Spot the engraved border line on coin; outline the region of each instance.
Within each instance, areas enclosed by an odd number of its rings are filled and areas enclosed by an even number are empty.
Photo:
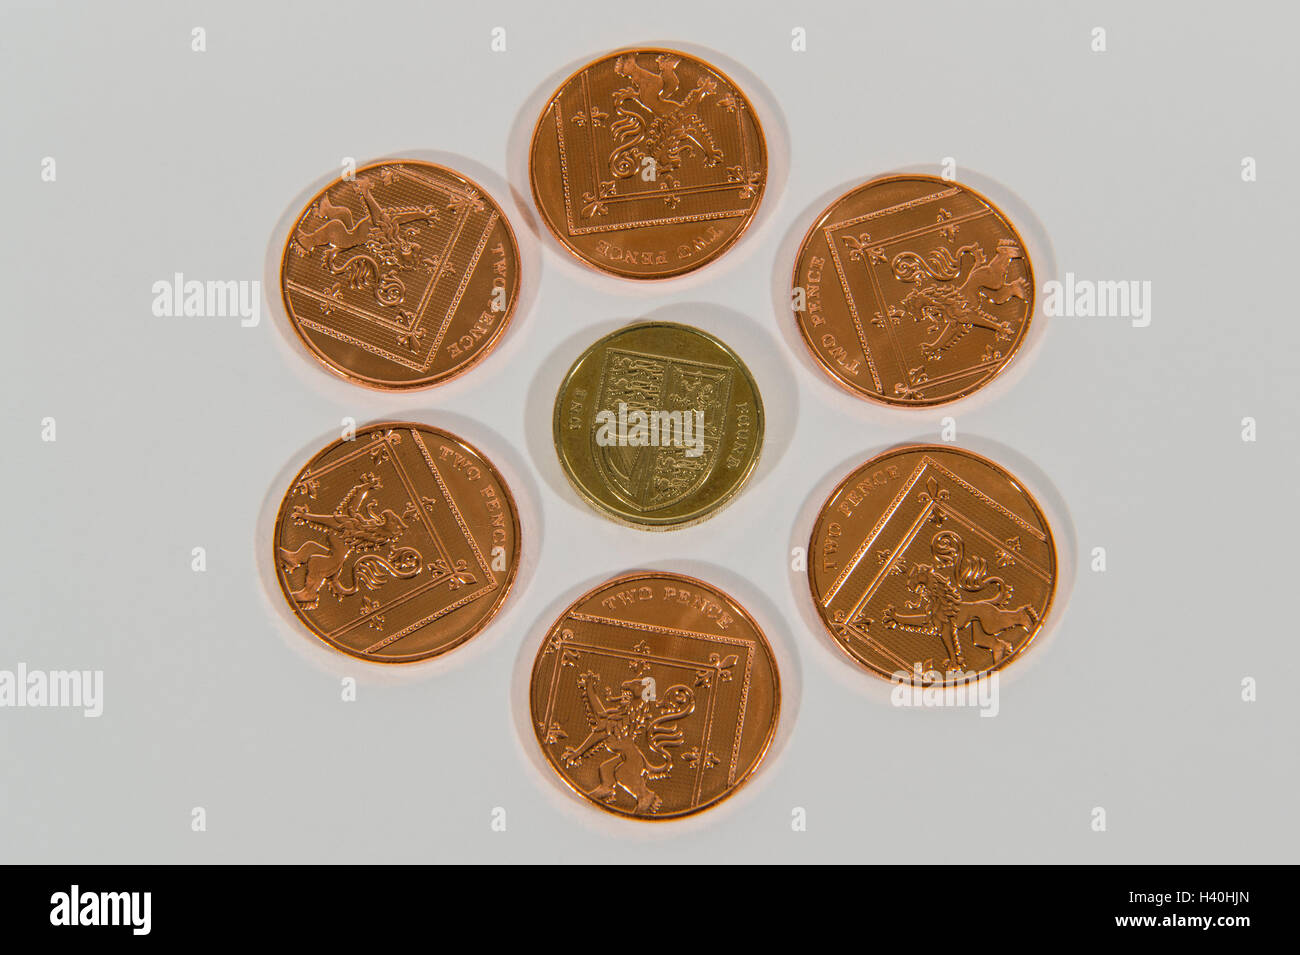
[[[461,270],[461,280],[438,330],[425,363],[425,370],[429,367],[440,348],[448,327],[459,309],[464,293],[473,274],[481,259],[482,253],[499,217],[493,201],[483,203],[489,210],[488,220],[466,265]],[[449,194],[461,200],[464,207],[453,234],[439,260],[439,269],[433,280],[426,289],[416,314],[416,326],[423,320],[428,300],[441,277],[443,267],[450,257],[456,243],[473,213],[473,204],[468,187],[453,190],[443,187]],[[405,173],[412,178],[427,185],[434,182],[417,171],[410,170]],[[484,199],[480,194],[478,202]]]
[[[425,371],[426,366],[376,345],[311,319],[295,316],[300,325],[357,347],[415,371]],[[323,302],[327,302],[336,310],[348,312],[359,318],[370,320],[369,316],[349,304],[337,302],[318,292],[301,286],[291,280],[287,280],[286,285],[295,290]]]
[[[384,316],[371,313],[359,305],[335,299],[290,278],[282,264],[282,284],[290,319],[296,325],[353,346],[415,372],[427,372],[433,367],[448,329],[460,306],[466,289],[482,257],[483,251],[498,222],[505,224],[512,248],[517,248],[513,232],[491,196],[474,181],[465,179],[456,171],[432,164],[435,173],[446,175],[451,181],[443,184],[407,162],[381,161],[361,168],[362,173],[386,166],[398,177],[423,186],[448,203],[455,199],[462,199],[463,207],[439,258],[439,267],[424,290],[409,327]],[[291,291],[353,318],[396,334],[406,334],[420,328],[426,315],[429,302],[441,279],[443,270],[454,260],[457,245],[465,226],[475,213],[471,193],[484,205],[488,218],[486,225],[466,263],[458,269],[461,280],[423,360],[417,360],[345,331],[299,315],[289,302]],[[371,384],[373,377],[340,368],[334,361],[322,358],[326,365],[363,384]],[[465,364],[476,364],[485,354],[481,349],[448,370],[448,374]],[[337,181],[320,192],[318,198],[327,194]]]
[[[1046,535],[955,474],[929,455],[924,454],[908,481],[891,503],[845,569],[837,578],[834,585],[822,601],[822,605],[827,608],[879,534],[901,505],[927,466],[933,466],[990,506],[999,511],[1043,542],[1047,542]]]
[[[555,114],[561,178],[564,192],[566,228],[570,236],[589,235],[651,226],[681,224],[744,217],[750,213],[750,205],[734,210],[637,220],[602,225],[580,226],[574,224],[572,194],[570,186],[561,99],[572,78],[556,93],[550,102]],[[737,134],[742,150],[742,183],[727,182],[714,185],[703,185],[631,195],[602,197],[604,202],[661,200],[666,197],[730,191],[744,184],[752,173],[749,163],[748,148],[743,126],[742,109],[738,101],[736,110]],[[584,116],[590,117],[591,105],[588,72],[594,66],[605,63],[621,54],[616,53],[588,64],[579,73],[582,90]],[[738,86],[700,60],[688,54],[682,54],[701,67],[701,73],[712,75],[734,91],[738,97],[744,97]],[[589,119],[587,129],[591,147],[592,183],[599,189],[600,178],[596,160],[595,142]],[[655,50],[626,50],[620,52],[636,54],[659,51]]]
[[[454,558],[418,501],[419,497],[413,481],[405,470],[387,433],[381,439],[389,451],[390,459],[411,500],[415,505],[421,521],[433,539],[440,558],[446,562],[449,568],[454,567]],[[494,582],[464,596],[416,622],[364,649],[363,653],[373,653],[390,645],[444,615],[495,590],[495,581],[493,577]],[[415,597],[444,582],[454,572],[450,570],[446,574],[435,577],[423,586],[408,592],[380,608],[387,611],[402,605]],[[444,484],[439,480],[439,486],[445,502],[457,517],[465,539],[472,550],[477,550]],[[330,633],[331,637],[340,636],[365,622],[360,618]]]
[[[822,605],[827,608],[856,568],[867,551],[908,495],[924,469],[925,464],[923,460],[914,470],[908,480],[876,523],[871,532],[857,550],[853,558],[836,580],[833,586],[822,601]],[[846,485],[850,477],[859,469],[854,469],[841,483]]]
[[[931,500],[924,507],[903,538],[890,553],[888,559],[883,562],[880,570],[867,588],[845,613],[845,620],[854,620],[874,595],[884,578],[903,552],[910,546],[919,530],[928,522],[933,511],[941,507],[951,517],[996,547],[1005,546],[993,534],[950,504],[941,505]],[[909,670],[908,662],[865,633],[855,631],[860,639],[881,655],[893,662],[903,670]],[[1052,577],[1021,554],[1017,554],[1016,563],[1041,580],[1051,589]]]
[[[590,654],[609,657],[631,663],[643,661],[654,662],[666,667],[686,670],[694,674],[709,667],[706,662],[664,656],[651,653],[643,654],[575,640],[565,641],[566,646],[585,651]],[[709,691],[705,724],[701,745],[702,750],[707,751],[713,728],[713,716],[718,690],[713,686],[706,686]],[[743,705],[742,714],[736,730],[731,762],[728,768],[727,785],[733,784],[737,770],[740,743],[743,735]],[[704,767],[702,758],[695,768],[695,781],[692,791],[692,801],[698,801],[700,797]],[[752,665],[753,647],[746,647],[746,685],[741,692],[746,695],[750,669]],[[553,706],[555,694],[551,693],[548,699]],[[552,677],[558,679],[558,669]]]
[[[736,738],[729,778],[731,783],[737,768],[740,742],[746,715],[749,690],[751,685],[752,665],[754,653],[757,648],[756,642],[744,639],[631,621],[626,621],[574,611],[566,615],[575,620],[643,631],[723,643],[728,645],[745,647],[747,651],[746,665],[739,706]]]
[[[906,372],[909,363],[886,311],[889,305],[872,262],[864,260],[863,265],[868,277],[875,298],[879,316],[887,332],[901,371]],[[961,216],[932,225],[872,241],[871,246],[879,247],[917,237],[938,229],[956,225],[992,214],[992,210],[986,206],[981,211]],[[867,215],[828,227],[827,237],[834,256],[844,292],[865,347],[865,333],[845,271],[841,266],[838,248],[829,229],[842,228],[873,216]],[[928,379],[926,383],[930,385],[965,376],[971,369],[942,378]],[[896,207],[891,207],[880,214],[895,211]],[[931,198],[941,197],[945,193],[935,193]]]
[[[866,334],[846,272],[841,260],[834,232],[876,218],[914,208],[927,203],[965,194],[960,187],[953,187],[824,226],[823,231],[839,275],[842,288],[877,388],[883,394],[883,386],[866,340]],[[863,262],[876,302],[880,317],[887,333],[901,371],[905,376],[909,363],[886,312],[888,303],[871,261]],[[953,219],[872,241],[874,247],[913,238],[949,225],[955,225],[994,213],[989,206],[970,193],[983,206],[979,211],[958,216]],[[940,379],[934,379],[926,384],[940,383]]]
[[[418,432],[411,430],[415,442],[437,482],[462,532],[486,578],[492,581],[494,587],[498,582],[471,534],[460,510],[449,491],[427,448]]]
[[[406,333],[418,328],[422,321],[428,300],[441,277],[442,268],[450,257],[456,240],[470,214],[470,209],[467,204],[451,231],[439,260],[439,267],[426,287],[415,312],[415,319],[410,328],[382,315],[373,314],[358,305],[334,299],[313,288],[308,287],[286,277],[284,281],[287,286],[335,310],[342,311],[396,333]],[[308,318],[295,316],[302,325],[391,361],[414,371],[424,372],[430,368],[438,350],[438,342],[434,343],[423,361],[417,361],[368,341]],[[466,194],[453,184],[443,183],[420,174],[403,163],[390,163],[387,167],[397,176],[413,180],[439,195],[444,202]],[[459,304],[459,294],[448,309],[448,318],[454,314]],[[362,168],[363,173],[379,167],[382,163]],[[466,269],[467,274],[477,263],[477,257]],[[320,193],[325,196],[333,185]]]

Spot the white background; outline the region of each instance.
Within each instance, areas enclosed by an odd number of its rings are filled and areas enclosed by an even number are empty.
[[[588,861],[1282,861],[1296,858],[1296,444],[1295,15],[1267,4],[699,4],[148,4],[128,15],[105,5],[7,3],[0,33],[4,429],[0,668],[103,669],[106,709],[97,721],[70,710],[0,709],[0,860],[53,862],[539,860]],[[887,686],[843,657],[814,619],[804,577],[789,566],[829,488],[866,457],[901,440],[933,440],[950,413],[962,445],[994,457],[1029,484],[1052,519],[1063,564],[1057,602],[1041,640],[1004,675],[1000,715],[890,707]],[[915,412],[883,408],[842,394],[807,356],[786,310],[790,268],[804,229],[829,201],[863,179],[900,169],[934,173],[949,155],[962,179],[998,202],[1027,238],[1039,284],[1060,276],[1153,282],[1152,322],[1036,316],[1029,343],[996,383],[954,406]],[[684,571],[727,589],[759,619],[778,654],[784,697],[778,738],[755,779],[722,806],[681,822],[643,824],[607,816],[569,793],[542,761],[526,719],[526,677],[543,631],[571,599],[610,575],[644,566]],[[270,523],[290,477],[348,417],[421,420],[461,434],[492,457],[517,495],[526,538],[524,563],[507,606],[486,631],[441,661],[393,670],[352,661],[320,645],[292,619],[270,573]],[[479,180],[507,210],[524,252],[524,295],[509,331],[489,359],[452,384],[407,396],[368,392],[326,373],[290,335],[278,301],[278,254],[292,218],[344,160],[405,156],[445,162]],[[544,100],[570,71],[615,47],[671,45],[709,58],[741,83],[767,130],[771,177],[758,219],[742,242],[713,266],[676,281],[642,284],[597,275],[559,252],[527,200],[527,141]],[[694,323],[728,341],[756,374],[768,410],[764,454],[749,488],[717,518],[691,529],[653,535],[614,525],[584,506],[566,485],[550,444],[551,401],[569,362],[600,334],[646,316]],[[193,280],[263,280],[263,321],[153,317],[151,284],[178,272]],[[344,675],[359,678],[357,702],[339,700]],[[1108,52],[1090,52],[1093,26],[1107,28]],[[1242,417],[1258,418],[1259,441],[1241,441]],[[1241,181],[1242,157],[1258,159],[1259,181]],[[1259,702],[1241,702],[1242,678],[1258,680]],[[207,548],[207,573],[190,571],[193,547]],[[507,29],[507,53],[489,50],[495,26]],[[1089,570],[1089,553],[1106,547],[1107,572]],[[44,417],[57,418],[57,442],[40,441]],[[207,810],[207,832],[190,831],[194,806]],[[807,29],[807,52],[791,51],[792,28]],[[191,52],[193,27],[206,28],[207,52]],[[56,158],[57,181],[40,180],[44,156]],[[1095,806],[1106,808],[1108,831],[1090,829]],[[807,832],[791,831],[794,808],[807,810]],[[491,831],[493,808],[506,809],[506,832]]]

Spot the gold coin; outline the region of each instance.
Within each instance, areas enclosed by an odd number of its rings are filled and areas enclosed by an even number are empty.
[[[450,433],[421,424],[386,422],[363,427],[352,439],[335,441],[313,457],[294,479],[280,506],[273,535],[278,582],[293,611],[310,631],[337,650],[375,662],[396,663],[417,661],[446,652],[476,635],[500,609],[516,576],[520,551],[520,528],[515,502],[502,476],[477,449]]]
[[[664,572],[643,572],[613,578],[576,600],[556,621],[539,647],[530,682],[530,709],[536,735],[545,757],[568,786],[608,811],[640,819],[663,819],[695,813],[729,796],[756,770],[774,735],[780,708],[780,684],[774,656],[757,622],[727,594],[695,578]]]
[[[741,490],[756,466],[764,434],[763,407],[756,383],[741,359],[718,339],[698,329],[670,322],[646,322],[629,325],[597,341],[572,365],[556,397],[553,428],[556,450],[568,480],[586,501],[613,519],[646,529],[667,529],[695,523],[717,512]]]
[[[547,103],[535,127],[530,152],[530,179],[533,196],[542,218],[560,243],[580,260],[607,273],[635,279],[662,279],[693,271],[720,256],[738,240],[755,216],[766,184],[767,163],[764,133],[751,105],[734,82],[714,66],[679,51],[643,48],[619,51],[592,62],[568,78]]]
[[[958,183],[919,174],[879,178],[855,188],[833,202],[810,228],[798,253],[793,280],[797,326],[810,352],[835,381],[853,394],[893,405],[926,406],[956,400],[987,384],[1009,363],[1027,335],[1033,311],[1034,279],[1024,242],[1006,216],[986,197]]]
[[[430,163],[404,160],[381,162],[358,169],[353,178],[336,180],[314,197],[290,232],[282,258],[281,293],[292,327],[311,353],[332,372],[357,383],[387,391],[427,387],[455,378],[482,360],[493,349],[509,322],[518,298],[520,258],[514,234],[502,211],[480,186],[453,170]]]
[[[916,445],[885,452],[853,471],[835,488],[817,516],[809,547],[809,583],[818,614],[840,647],[860,664],[882,677],[957,683],[1000,668],[1021,654],[1039,632],[1052,604],[1057,574],[1055,543],[1047,519],[1029,492],[1000,466],[974,453],[947,446]]]

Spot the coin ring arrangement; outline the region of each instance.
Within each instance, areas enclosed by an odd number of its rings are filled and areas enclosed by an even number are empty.
[[[313,356],[334,373],[350,381],[383,391],[431,387],[455,378],[481,361],[496,345],[513,315],[520,284],[520,257],[514,233],[502,210],[482,187],[456,171],[428,162],[397,160],[364,165],[350,177],[337,179],[314,196],[290,231],[282,257],[281,296],[294,331]]]
[[[766,139],[752,106],[736,84],[718,68],[686,53],[666,49],[642,48],[621,50],[596,59],[567,78],[542,109],[530,145],[530,185],[540,216],[561,245],[585,264],[606,273],[633,279],[664,279],[696,270],[719,257],[736,243],[755,217],[767,182]]]
[[[565,476],[584,500],[615,521],[651,531],[690,526],[716,514],[740,492],[751,476],[761,452],[764,430],[763,404],[755,380],[739,357],[720,340],[698,329],[677,323],[653,321],[630,324],[598,340],[573,363],[556,396],[553,423],[554,442]],[[651,424],[639,431],[636,414],[658,415],[659,428]],[[652,446],[632,444],[638,440],[654,441]]]
[[[1048,521],[1032,495],[1005,469],[978,454],[949,446],[911,445],[884,452],[849,473],[829,495],[814,524],[809,547],[809,587],[818,616],[839,647],[863,667],[886,679],[953,685],[998,670],[1020,656],[1037,636],[1052,607],[1057,575],[1056,547]]]
[[[613,578],[573,601],[543,638],[534,663],[529,688],[530,711],[536,737],[546,759],[567,786],[606,811],[641,820],[669,819],[700,811],[729,796],[751,776],[768,751],[779,718],[780,686],[775,659],[760,626],[734,599],[701,580],[666,572],[637,572]]]
[[[990,200],[965,185],[931,176],[897,175],[874,179],[847,192],[824,210],[805,235],[796,260],[792,284],[796,324],[809,352],[836,383],[857,396],[897,406],[930,406],[956,400],[977,391],[1004,370],[1026,338],[1034,311],[1034,279],[1025,244],[1011,222]]]
[[[568,787],[612,814],[666,820],[700,811],[729,796],[753,774],[772,742],[780,711],[780,683],[772,650],[756,621],[728,595],[700,580],[664,571],[615,576],[576,600],[556,621],[538,648],[529,688],[530,713],[543,756]],[[845,477],[828,498],[812,528],[808,581],[818,615],[841,650],[879,677],[946,684],[984,676],[1017,659],[1039,634],[1054,597],[1057,567],[1051,527],[1029,491],[992,460],[949,446],[914,445],[883,452]],[[274,530],[276,578],[296,617],[321,640],[344,653],[375,662],[413,662],[448,652],[480,632],[501,609],[518,571],[521,528],[511,491],[488,459],[461,438],[424,424],[383,421],[324,448],[299,472],[281,503]],[[1034,311],[1033,275],[1024,242],[1002,211],[972,188],[931,176],[891,175],[868,181],[834,201],[807,232],[794,265],[795,318],[806,347],[839,385],[859,396],[897,406],[936,405],[968,395],[999,375],[1024,342]],[[603,55],[565,79],[539,115],[530,146],[529,183],[542,219],[565,250],[596,270],[631,279],[668,279],[702,267],[732,248],[753,221],[767,185],[766,143],[752,105],[732,80],[705,61],[670,49],[640,48]],[[494,348],[514,314],[521,258],[511,225],[487,192],[460,173],[431,163],[394,159],[366,166],[318,191],[289,232],[280,266],[283,302],[295,333],[320,362],[346,380],[387,391],[433,386],[468,371]],[[687,526],[717,513],[746,485],[762,449],[764,410],[754,377],[729,347],[701,330],[670,322],[639,322],[597,340],[573,363],[555,399],[553,440],[566,477],[587,503],[614,520],[648,530]],[[626,411],[701,415],[697,444],[602,441],[602,430]]]
[[[295,477],[281,504],[274,528],[274,560],[281,589],[295,615],[312,633],[337,650],[375,663],[409,663],[447,653],[480,632],[500,609],[516,577],[520,552],[520,526],[514,499],[499,472],[477,449],[455,435],[427,425],[396,421],[373,424],[358,431],[354,438],[336,440],[314,456]]]

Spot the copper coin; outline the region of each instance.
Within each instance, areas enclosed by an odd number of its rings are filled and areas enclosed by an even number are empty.
[[[824,211],[805,236],[794,268],[793,299],[798,327],[808,348],[833,379],[854,394],[895,405],[933,405],[961,398],[986,384],[1006,366],[1025,338],[1033,312],[1034,280],[1024,243],[1007,217],[984,196],[958,183],[927,176],[907,175],[876,179],[848,192]]]
[[[534,199],[546,224],[563,246],[585,263],[612,274],[634,279],[659,279],[687,273],[717,258],[737,241],[755,215],[766,184],[767,164],[765,138],[752,106],[732,80],[711,64],[675,50],[643,48],[619,51],[592,62],[568,78],[547,103],[535,127],[531,146],[530,177]]]
[[[520,257],[513,232],[501,209],[480,186],[455,171],[430,163],[404,160],[379,162],[359,169],[352,178],[336,180],[312,199],[290,232],[282,258],[281,283],[284,304],[294,330],[314,356],[336,374],[363,385],[392,391],[436,385],[462,374],[490,353],[509,322],[518,298]]]
[[[727,594],[695,578],[664,572],[640,572],[613,578],[576,600],[553,625],[539,648],[531,676],[530,708],[537,739],[550,765],[573,790],[610,812],[641,819],[671,818],[699,811],[727,797],[755,771],[773,738],[780,708],[780,688],[775,659],[758,623]]]
[[[425,659],[452,650],[479,632],[499,610],[516,576],[520,551],[520,528],[514,499],[500,474],[477,449],[454,435],[426,425],[386,421],[360,429],[353,439],[335,441],[313,457],[295,478],[281,504],[273,534],[278,581],[293,611],[309,630],[337,650],[374,662],[399,663]]]
[[[817,516],[809,548],[809,583],[818,614],[841,648],[861,664],[880,676],[914,678],[918,672],[937,682],[954,683],[998,669],[1022,653],[1038,633],[1051,607],[1057,572],[1055,544],[1046,517],[1027,490],[1000,466],[974,453],[945,446],[916,445],[887,451],[855,470],[836,487]]]

